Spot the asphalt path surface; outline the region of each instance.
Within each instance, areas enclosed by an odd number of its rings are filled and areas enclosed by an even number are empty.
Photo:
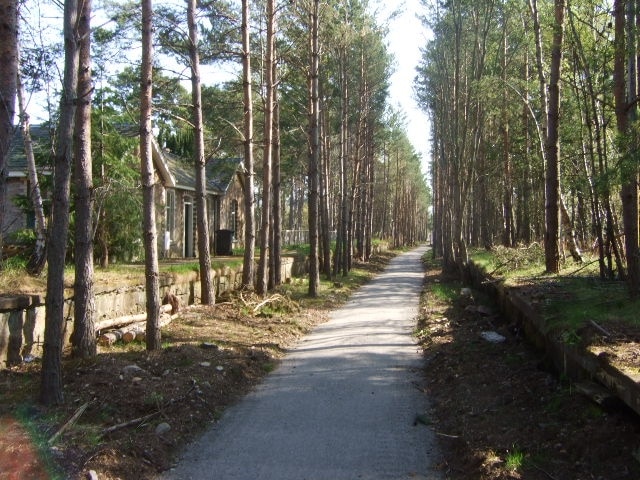
[[[163,474],[162,479],[323,480],[389,479],[442,479],[435,467],[437,450],[433,432],[425,424],[415,423],[416,415],[425,413],[428,407],[426,396],[421,392],[423,362],[421,354],[411,335],[415,325],[423,279],[421,259],[425,246],[396,257],[381,275],[357,291],[342,308],[333,312],[330,321],[318,327],[289,352],[278,368],[253,392],[225,412],[222,418],[199,440],[188,447],[177,466]]]

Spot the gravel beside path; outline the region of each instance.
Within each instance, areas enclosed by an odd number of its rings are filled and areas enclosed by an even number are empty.
[[[428,411],[427,399],[421,390],[423,358],[411,335],[415,322],[424,273],[420,259],[426,248],[422,247],[396,257],[383,273],[356,293],[347,304],[333,313],[329,322],[320,326],[293,348],[280,365],[256,390],[225,412],[221,420],[199,440],[190,446],[177,466],[163,475],[162,479],[323,480],[388,479],[442,479],[434,466],[439,458],[433,432],[423,424],[414,424],[415,417]]]

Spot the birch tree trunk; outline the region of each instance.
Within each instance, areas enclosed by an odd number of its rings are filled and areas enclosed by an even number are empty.
[[[195,190],[197,222],[198,251],[200,274],[201,296],[201,303],[207,305],[216,303],[211,276],[211,267],[208,214],[207,209],[204,140],[200,70],[200,61],[198,49],[198,36],[196,20],[196,0],[189,0],[187,6],[187,15],[189,35],[189,52],[191,72],[192,102],[192,119],[194,134],[195,175],[196,181]]]
[[[31,275],[37,276],[41,274],[46,264],[46,250],[47,244],[46,237],[47,233],[46,228],[46,221],[44,211],[39,179],[38,178],[33,147],[33,142],[30,130],[30,117],[25,107],[24,88],[21,75],[18,69],[17,78],[17,94],[20,122],[24,144],[25,154],[27,165],[28,176],[31,187],[30,197],[34,211],[36,240],[34,250],[27,265],[27,272]]]
[[[41,379],[40,401],[46,405],[60,404],[63,400],[62,371],[62,352],[65,329],[64,316],[64,272],[69,224],[69,206],[73,135],[77,93],[79,58],[77,27],[78,0],[64,0],[64,44],[65,52],[63,90],[61,99],[57,141],[55,151],[51,233],[48,251],[48,273],[47,280],[45,325]]]
[[[154,173],[152,155],[152,128],[151,124],[152,104],[152,67],[153,43],[152,23],[153,11],[152,0],[142,0],[142,51],[140,105],[140,148],[143,197],[143,237],[145,254],[146,304],[147,315],[146,330],[146,349],[150,351],[161,349],[161,336],[159,324],[160,318],[160,303],[157,235],[155,215],[154,186]]]
[[[79,40],[78,99],[76,105],[75,138],[75,244],[74,323],[71,339],[72,347],[72,355],[76,358],[88,358],[96,355],[97,351],[94,323],[95,319],[95,300],[93,284],[93,224],[92,220],[93,206],[92,158],[91,143],[92,76],[91,71],[90,36],[91,0],[85,0],[79,4],[78,34]]]
[[[243,94],[244,114],[243,118],[244,146],[244,177],[245,181],[243,187],[245,216],[244,249],[242,284],[243,289],[253,289],[254,285],[255,269],[254,259],[255,255],[255,214],[254,181],[253,136],[253,116],[250,57],[249,12],[249,0],[242,0],[242,54],[243,76]]]

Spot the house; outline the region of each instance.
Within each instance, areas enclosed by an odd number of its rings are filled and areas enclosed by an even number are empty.
[[[160,250],[166,258],[182,257],[187,258],[197,256],[196,215],[196,207],[194,202],[195,190],[195,170],[192,163],[176,156],[165,150],[160,150],[158,154],[167,167],[172,176],[172,182],[162,182],[163,188],[157,201],[157,205],[164,205],[165,218],[157,218],[158,231],[164,233]],[[238,158],[210,159],[206,165],[207,210],[209,223],[209,240],[211,252],[222,255],[231,254],[231,248],[242,244],[243,221],[244,215],[243,208],[242,159]]]
[[[158,235],[158,250],[161,258],[188,258],[197,256],[197,244],[195,196],[195,170],[192,162],[179,157],[164,149],[154,140],[152,144],[152,151],[156,182],[155,202],[156,206],[156,223]],[[209,242],[212,254],[231,254],[233,246],[242,246],[243,212],[242,159],[238,158],[209,159],[206,166],[207,206],[209,222]],[[22,134],[18,131],[15,137],[8,163],[7,198],[4,221],[0,231],[4,238],[10,238],[12,233],[34,227],[33,215],[27,213],[16,204],[16,199],[27,196],[30,191]],[[31,127],[35,147],[48,148],[50,133],[46,128],[36,125]],[[133,136],[130,129],[122,135]],[[50,174],[50,170],[44,170],[43,174]]]
[[[28,197],[31,193],[31,183],[28,178],[27,161],[24,151],[24,142],[21,129],[16,127],[13,141],[9,153],[7,165],[6,194],[6,200],[4,221],[0,228],[0,234],[5,238],[9,238],[14,233],[26,229],[33,229],[35,225],[35,219],[33,213],[25,213],[19,205],[19,200]],[[49,142],[38,140],[50,138],[50,132],[45,126],[35,125],[30,128],[35,156],[48,154]],[[51,176],[51,169],[39,170],[43,176]]]

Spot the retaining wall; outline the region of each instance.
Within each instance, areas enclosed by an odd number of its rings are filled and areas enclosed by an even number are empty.
[[[550,330],[542,317],[523,296],[519,294],[518,289],[506,287],[500,282],[488,278],[485,272],[474,264],[470,263],[469,274],[473,287],[484,292],[494,299],[505,316],[514,321],[522,328],[527,338],[536,346],[546,352],[547,356],[559,373],[573,380],[590,380],[595,381],[604,386],[638,414],[640,414],[640,375],[632,376],[619,370],[593,353],[577,346],[568,344],[557,338],[557,332]]]
[[[0,295],[0,368],[17,364],[30,356],[40,355],[44,336],[45,310],[46,306],[45,295]],[[103,289],[97,286],[95,291],[96,321],[105,320],[145,312],[146,297],[144,285]],[[181,305],[189,305],[200,302],[201,294],[199,278],[196,271],[188,274],[172,275],[162,275],[160,279],[160,298],[170,292],[178,297]],[[242,278],[242,267],[227,267],[212,270],[212,280],[217,297],[226,292],[235,290],[240,286]],[[283,257],[281,263],[281,272],[283,281],[306,274],[307,260],[303,257]],[[73,298],[71,292],[65,300],[64,313],[64,340],[68,342],[73,326]]]

